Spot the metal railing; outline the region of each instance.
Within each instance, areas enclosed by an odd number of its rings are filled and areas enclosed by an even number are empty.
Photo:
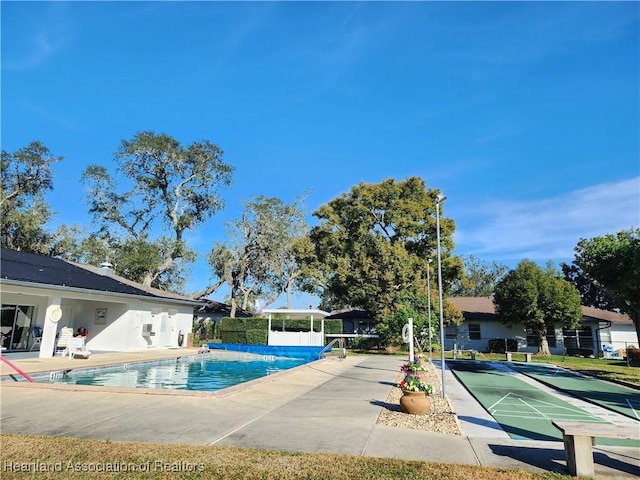
[[[338,347],[339,351],[338,358],[341,360],[346,358],[346,350],[344,340],[343,338],[336,338],[323,348],[319,354],[320,358],[325,358],[327,352],[331,349],[334,344],[338,343]]]

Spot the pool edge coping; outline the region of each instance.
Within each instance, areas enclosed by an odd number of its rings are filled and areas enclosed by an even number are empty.
[[[61,383],[52,383],[20,381],[13,382],[6,380],[0,381],[0,395],[4,387],[13,388],[25,388],[46,389],[62,391],[80,391],[114,393],[123,393],[147,395],[160,395],[194,397],[224,397],[235,393],[269,381],[274,381],[283,376],[287,375],[304,368],[308,368],[321,362],[328,361],[324,357],[323,359],[313,360],[304,364],[271,374],[252,380],[218,390],[214,391],[203,391],[187,390],[165,389],[141,388],[88,385],[84,385]],[[144,360],[136,363],[146,363]],[[174,358],[182,358],[182,356]]]

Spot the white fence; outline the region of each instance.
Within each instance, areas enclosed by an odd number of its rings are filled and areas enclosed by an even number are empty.
[[[268,337],[268,345],[273,346],[324,346],[323,334],[320,332],[292,332],[270,331]]]

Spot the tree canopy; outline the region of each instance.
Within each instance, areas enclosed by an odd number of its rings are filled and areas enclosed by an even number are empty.
[[[352,188],[351,192],[342,195],[321,206],[314,214],[319,220],[319,224],[311,230],[309,237],[314,247],[315,265],[323,274],[321,295],[325,308],[359,307],[378,317],[389,315],[402,303],[400,299],[406,294],[426,294],[428,259],[436,256],[436,198],[440,191],[426,188],[425,183],[420,177],[412,177],[400,182],[390,178],[378,184],[362,183]],[[440,217],[443,284],[446,289],[461,272],[462,262],[452,255],[455,224],[452,219]]]
[[[45,200],[45,194],[53,189],[53,176],[52,165],[64,159],[52,155],[48,147],[38,141],[34,141],[13,153],[2,150],[0,161],[0,215],[2,219],[0,230],[0,245],[5,248],[49,255],[57,255],[69,248],[69,230],[64,224],[52,233],[46,229],[47,222],[55,215]],[[73,233],[78,230],[74,226]]]
[[[580,291],[585,305],[620,311],[629,315],[633,320],[638,337],[640,338],[640,227],[588,239],[581,239],[575,248],[575,260],[571,266],[564,266],[565,274],[573,274],[572,279]]]
[[[185,263],[193,259],[195,254],[189,250],[184,239],[185,232],[196,228],[222,208],[224,204],[219,192],[221,188],[230,184],[233,167],[223,162],[223,151],[207,140],[193,143],[185,147],[168,135],[146,131],[137,133],[131,140],[123,140],[115,155],[116,177],[112,176],[105,165],[91,165],[84,170],[83,179],[89,186],[87,198],[94,221],[100,228],[94,235],[115,255],[109,259],[120,274],[145,285],[162,286],[161,275],[179,269],[178,261]],[[168,226],[171,233],[165,234]]]
[[[495,288],[494,297],[496,312],[501,320],[505,325],[512,326],[521,324],[532,331],[538,337],[539,353],[545,355],[550,355],[547,337],[547,331],[558,323],[564,328],[574,328],[578,326],[582,317],[580,295],[573,285],[561,278],[557,272],[549,266],[545,271],[532,261],[523,260],[500,281]]]
[[[205,290],[197,294],[198,299],[211,293],[224,283],[229,284],[231,301],[231,317],[235,315],[239,299],[244,310],[250,309],[249,301],[258,300],[265,305],[273,303],[282,293],[286,293],[288,307],[291,307],[291,296],[303,271],[302,266],[298,261],[299,255],[305,248],[305,241],[308,228],[304,216],[301,197],[289,205],[274,197],[257,196],[246,203],[241,218],[226,224],[230,241],[215,243],[209,255],[209,262],[216,282]]]
[[[464,266],[464,271],[462,277],[453,284],[452,291],[452,295],[457,296],[472,297],[489,296],[493,295],[494,289],[498,282],[502,279],[509,269],[506,265],[494,261],[491,263],[483,261],[472,255],[463,258]]]

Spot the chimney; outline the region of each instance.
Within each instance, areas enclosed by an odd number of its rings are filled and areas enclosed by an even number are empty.
[[[99,272],[101,275],[111,277],[113,274],[113,265],[108,262],[104,262],[100,264]]]

